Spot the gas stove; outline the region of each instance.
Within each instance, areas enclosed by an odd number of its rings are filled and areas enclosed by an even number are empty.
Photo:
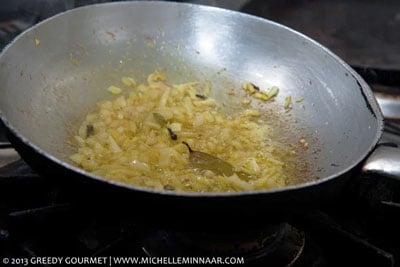
[[[398,215],[400,208],[400,186],[398,182],[377,177],[363,177],[355,180],[338,201],[324,207],[300,212],[291,216],[287,222],[271,225],[266,224],[264,229],[244,229],[234,232],[223,232],[191,231],[150,226],[142,224],[134,212],[122,213],[111,213],[88,206],[53,180],[49,180],[36,174],[21,159],[0,169],[0,258],[71,257],[108,257],[112,256],[149,257],[225,257],[234,256],[250,264],[266,264],[276,266],[398,266],[400,247],[398,240]]]
[[[259,229],[240,229],[233,231],[187,230],[144,224],[134,212],[112,212],[91,206],[55,180],[38,175],[23,161],[8,142],[4,129],[0,124],[0,259],[3,265],[24,266],[29,265],[46,266],[61,265],[56,261],[44,260],[40,262],[36,260],[51,257],[61,257],[63,261],[75,257],[75,261],[86,264],[85,260],[104,259],[103,264],[110,265],[111,257],[135,257],[139,259],[156,259],[150,264],[166,258],[168,263],[176,264],[183,257],[190,257],[194,264],[196,257],[206,257],[228,259],[232,263],[271,266],[313,266],[317,267],[340,266],[400,266],[399,218],[400,208],[400,181],[372,176],[355,177],[337,201],[320,207],[296,212],[280,223],[268,224]],[[394,60],[399,54],[389,57],[385,53],[397,53],[389,48],[380,51],[384,56],[374,49],[374,57],[365,58],[369,46],[351,46],[350,41],[358,44],[363,35],[338,35],[346,28],[335,23],[341,19],[325,20],[317,25],[314,20],[321,20],[326,12],[338,12],[350,16],[356,12],[345,8],[360,9],[360,1],[339,1],[329,5],[327,0],[314,5],[309,1],[297,1],[293,4],[272,0],[268,5],[262,1],[212,1],[189,1],[195,3],[206,4],[239,10],[278,21],[305,33],[326,45],[352,65],[372,87],[385,115],[385,130],[381,142],[400,146],[399,100],[400,96],[400,61]],[[1,17],[0,30],[3,45],[20,32],[50,14],[77,5],[84,5],[77,0],[51,11],[11,16]],[[395,4],[383,7],[372,1],[366,1],[363,9],[371,13],[373,8],[379,14],[389,14],[387,8],[394,10]],[[389,28],[398,26],[397,13],[393,13],[393,21]],[[296,19],[307,16],[311,21],[299,23]],[[381,39],[388,35],[382,34],[378,38],[382,45],[389,45]],[[5,258],[15,262],[4,262]],[[352,7],[348,2],[355,2]]]
[[[236,257],[249,264],[264,264],[274,266],[398,266],[400,254],[400,245],[398,241],[398,215],[400,208],[400,183],[379,177],[360,177],[356,179],[337,202],[320,208],[300,212],[290,217],[287,222],[271,225],[266,224],[262,229],[243,229],[233,232],[189,231],[144,225],[136,217],[135,212],[121,213],[110,212],[90,207],[53,180],[47,179],[38,175],[22,160],[18,160],[0,169],[0,258],[22,258],[27,259],[41,257],[111,257],[124,256],[145,258],[150,257]],[[47,263],[39,266],[49,266]]]

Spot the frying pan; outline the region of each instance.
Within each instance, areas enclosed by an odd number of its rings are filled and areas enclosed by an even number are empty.
[[[243,215],[266,216],[268,212],[294,209],[337,196],[350,177],[360,173],[362,167],[365,172],[376,172],[399,179],[400,175],[400,154],[397,148],[378,145],[382,133],[383,117],[371,90],[363,79],[343,61],[326,48],[304,35],[277,23],[237,12],[197,5],[168,2],[123,2],[88,6],[62,13],[42,22],[23,33],[4,49],[0,57],[0,111],[2,120],[8,129],[11,141],[24,159],[36,170],[54,179],[62,178],[69,185],[78,180],[83,183],[73,185],[73,190],[83,191],[87,201],[98,188],[104,204],[116,199],[131,211],[146,210],[160,219],[172,214],[181,218],[211,221],[210,216],[228,219]],[[230,105],[227,90],[241,90],[240,84],[245,81],[256,83],[261,89],[274,85],[281,89],[274,104],[277,110],[283,106],[285,96],[302,97],[305,101],[293,107],[288,116],[293,122],[286,131],[296,137],[305,137],[311,143],[305,159],[313,166],[310,175],[320,178],[282,188],[258,191],[227,193],[196,193],[153,190],[108,180],[77,168],[67,158],[74,150],[64,142],[75,133],[85,114],[92,109],[97,101],[111,97],[105,88],[117,83],[122,75],[135,71],[135,78],[141,79],[157,69],[164,71],[170,82],[178,83],[192,80],[211,81],[213,88],[213,97]],[[267,103],[260,108],[269,109]]]

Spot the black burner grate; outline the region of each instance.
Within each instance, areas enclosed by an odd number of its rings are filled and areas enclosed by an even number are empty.
[[[58,184],[36,175],[22,160],[0,169],[0,204],[0,257],[73,256],[147,256],[145,248],[154,245],[154,235],[165,229],[152,229],[141,224],[136,219],[134,214],[110,214],[80,203],[70,194],[63,191]],[[291,266],[345,266],[349,263],[353,266],[395,266],[395,259],[399,256],[400,246],[397,239],[399,221],[396,216],[399,212],[399,184],[390,180],[360,178],[346,193],[342,200],[321,210],[314,210],[303,212],[292,217],[290,224],[304,234],[305,241],[302,253]]]

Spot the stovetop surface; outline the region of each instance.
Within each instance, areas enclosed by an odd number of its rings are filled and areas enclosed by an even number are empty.
[[[83,205],[73,195],[51,179],[39,176],[8,146],[4,131],[0,129],[0,258],[25,258],[41,256],[165,256],[165,252],[156,254],[145,250],[159,242],[167,244],[167,253],[175,233],[167,229],[155,228],[139,223],[134,212],[112,214]],[[396,46],[400,41],[400,2],[396,1],[361,1],[260,1],[256,0],[246,1],[199,1],[192,2],[230,8],[268,18],[292,27],[314,38],[334,51],[355,67],[358,72],[375,88],[386,93],[399,94],[400,54]],[[400,206],[400,185],[398,181],[376,177],[356,177],[337,201],[317,209],[310,209],[291,216],[286,224],[305,236],[300,258],[289,266],[400,266],[399,218]],[[73,2],[78,6],[96,1],[72,1],[65,5],[52,5],[52,12],[33,8],[35,12],[4,16],[5,8],[0,8],[0,45],[4,45],[14,36],[36,22],[57,11],[73,7]],[[400,129],[398,121],[387,121],[382,141],[400,144]],[[40,266],[49,266],[52,264],[36,264]],[[47,1],[39,1],[43,6]],[[262,260],[254,263],[266,263]],[[13,6],[14,11],[19,9]]]
[[[241,10],[245,12],[270,19],[281,23],[299,31],[315,39],[332,50],[352,66],[372,67],[380,69],[400,70],[400,55],[398,47],[400,40],[400,2],[395,0],[381,1],[372,0],[358,1],[341,0],[337,1],[322,0],[318,1],[308,0],[284,1],[271,1],[253,0],[244,5]]]
[[[25,258],[51,256],[99,257],[120,256],[152,257],[171,256],[189,256],[173,246],[177,229],[155,227],[143,224],[131,205],[127,205],[127,212],[109,212],[96,206],[87,205],[64,188],[53,179],[43,178],[31,170],[21,159],[0,170],[0,257],[14,258],[19,257]],[[301,255],[293,266],[398,266],[400,257],[399,229],[400,186],[398,182],[377,177],[362,177],[354,180],[335,203],[330,203],[317,209],[302,210],[289,216],[286,223],[304,236]],[[161,250],[148,250],[156,246],[162,246]],[[263,263],[262,259],[254,263]],[[212,254],[206,256],[222,256]]]

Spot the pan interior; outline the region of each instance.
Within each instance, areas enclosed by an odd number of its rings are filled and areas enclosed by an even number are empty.
[[[166,71],[169,82],[176,83],[194,80],[211,81],[214,91],[212,96],[230,105],[236,104],[226,94],[227,90],[241,90],[242,82],[251,82],[264,89],[273,85],[280,87],[280,92],[272,106],[267,104],[263,108],[270,113],[272,107],[290,122],[284,130],[292,140],[303,138],[310,144],[304,158],[314,167],[309,177],[317,176],[321,178],[331,176],[358,163],[370,150],[380,133],[381,121],[379,111],[370,91],[345,63],[313,41],[287,28],[269,21],[231,11],[185,4],[154,2],[132,2],[97,5],[78,9],[64,13],[42,23],[21,35],[15,42],[4,50],[0,59],[0,73],[1,89],[0,108],[3,118],[29,142],[62,161],[67,161],[73,149],[65,143],[76,131],[86,113],[92,110],[97,101],[113,97],[106,90],[107,86],[119,84],[121,76],[134,73],[135,78],[144,80],[146,76],[155,70]],[[302,102],[294,102],[292,110],[286,114],[283,108],[285,97],[290,95],[293,100],[303,98]]]

